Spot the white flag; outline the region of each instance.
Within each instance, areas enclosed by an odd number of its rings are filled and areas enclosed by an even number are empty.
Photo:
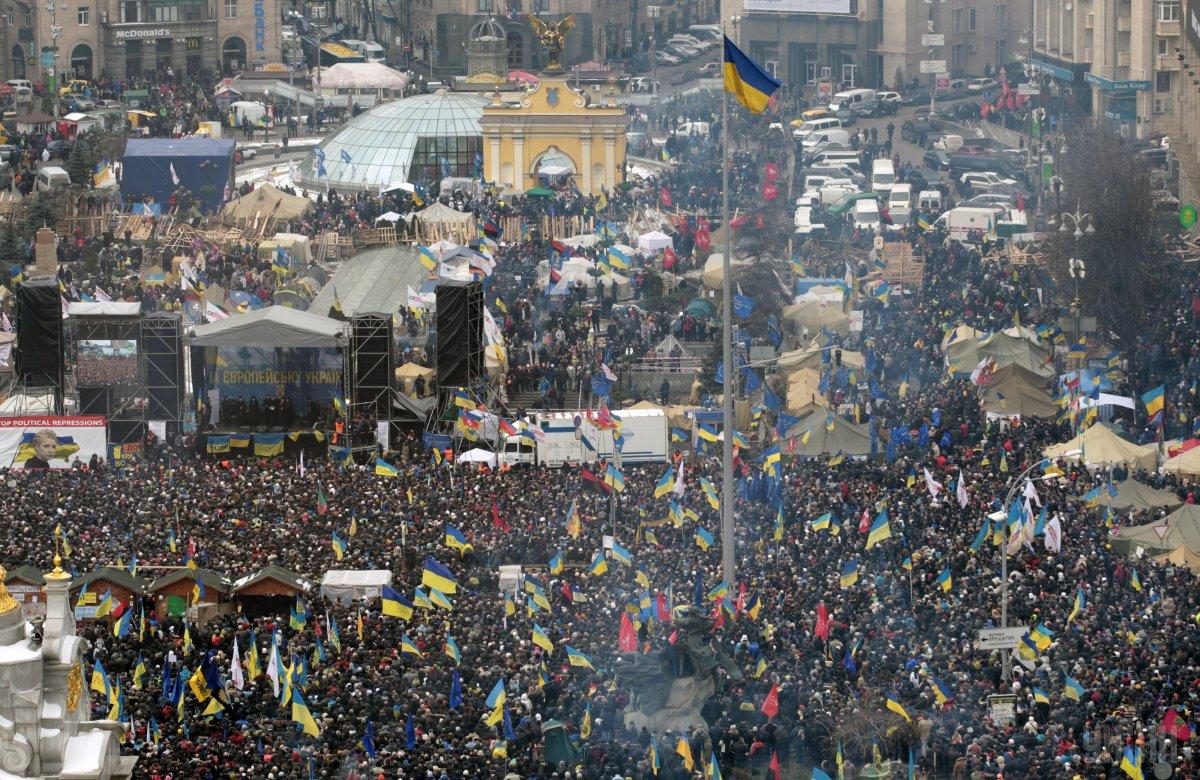
[[[1027,480],[1023,492],[1026,499],[1031,499],[1040,508],[1042,505],[1040,498],[1031,480]]]
[[[956,496],[961,508],[966,508],[969,501],[969,495],[965,487],[965,483],[962,471],[960,468],[960,474],[957,483],[956,492]]]
[[[1061,526],[1057,513],[1046,525],[1044,535],[1045,550],[1057,554],[1061,552]]]
[[[682,498],[685,494],[684,478],[685,474],[684,463],[682,459],[679,464],[678,472],[673,490],[674,494]]]
[[[281,665],[276,637],[273,634],[270,655],[266,672],[267,677],[272,680],[274,695],[278,698],[280,694]]]
[[[181,181],[175,170],[173,163],[169,163],[169,170],[172,181],[175,186],[180,185]]]
[[[924,470],[924,478],[926,486],[931,495],[931,498],[936,500],[940,492],[944,489],[942,485],[935,480],[927,467]]]
[[[244,678],[240,655],[239,654],[238,640],[235,634],[232,656],[230,675],[235,688],[240,691],[244,688]]]
[[[212,322],[227,319],[230,315],[211,301],[206,301],[204,314],[208,321]]]
[[[306,472],[304,461],[304,452],[301,448],[299,459],[299,463],[298,470],[300,478],[305,478]]]

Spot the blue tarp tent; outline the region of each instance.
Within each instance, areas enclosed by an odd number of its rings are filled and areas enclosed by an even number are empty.
[[[149,195],[155,203],[164,204],[176,189],[185,188],[197,198],[204,211],[216,211],[233,191],[234,177],[233,157],[235,142],[231,139],[184,138],[180,139],[132,139],[128,141],[122,163],[121,193],[125,202],[142,201]]]

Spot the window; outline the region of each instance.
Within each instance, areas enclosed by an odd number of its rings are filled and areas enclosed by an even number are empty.
[[[492,0],[478,0],[477,6],[477,10],[481,12],[485,12],[490,13],[492,9]]]
[[[996,9],[997,29],[1006,29],[1007,25],[1007,5],[997,5]]]
[[[961,73],[963,68],[964,56],[964,44],[954,44],[952,47],[952,57],[950,65],[952,73]]]
[[[1171,79],[1172,73],[1169,71],[1161,71],[1156,73],[1155,84],[1155,89],[1156,93],[1169,93],[1171,90]]]
[[[235,19],[237,16],[237,0],[225,0],[225,19]]]
[[[90,8],[87,6],[82,6],[77,8],[77,26],[88,26],[90,23]]]
[[[1157,41],[1158,56],[1167,56],[1169,47],[1168,44],[1168,39],[1159,37]]]
[[[15,26],[15,13],[12,9],[5,12],[5,22],[7,26],[11,28]]]
[[[33,23],[32,10],[30,9],[24,9],[24,27],[32,27]]]
[[[1180,7],[1178,3],[1170,2],[1160,2],[1156,4],[1157,8],[1157,20],[1163,22],[1169,22],[1178,21],[1180,17]]]
[[[155,6],[152,8],[153,16],[153,21],[158,22],[171,22],[178,21],[179,17],[179,6]]]
[[[963,29],[963,19],[962,15],[963,13],[962,9],[955,9],[953,12],[953,32],[956,34],[961,33]]]
[[[141,13],[142,9],[140,2],[132,1],[121,2],[121,23],[134,23],[144,21]]]
[[[976,9],[971,7],[968,11],[968,32],[976,32]]]

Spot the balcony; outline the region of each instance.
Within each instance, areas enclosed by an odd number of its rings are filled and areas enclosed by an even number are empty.
[[[1165,20],[1157,20],[1155,26],[1155,34],[1160,37],[1177,37],[1181,35],[1181,23],[1177,20],[1163,21]]]
[[[1180,63],[1178,59],[1175,55],[1156,55],[1155,62],[1155,69],[1161,72],[1178,71],[1180,68]]]
[[[1117,32],[1131,32],[1131,19],[1127,16],[1119,16],[1117,19]]]

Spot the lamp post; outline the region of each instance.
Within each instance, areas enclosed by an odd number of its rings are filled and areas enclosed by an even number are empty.
[[[1007,628],[1009,593],[1008,562],[1008,523],[1004,522],[1000,548],[1001,566],[1001,628]],[[1001,509],[987,516],[993,523],[1005,521],[1017,491],[1031,472],[1045,463],[1047,459],[1039,459],[1025,469],[1011,481]],[[1009,649],[1001,649],[1002,675],[1007,677],[1011,671],[1009,661]],[[1081,454],[1081,450],[1072,450],[1063,454],[1063,457],[1072,458]]]
[[[1081,336],[1081,303],[1079,293],[1080,282],[1086,278],[1086,262],[1079,254],[1079,241],[1086,235],[1090,236],[1095,233],[1094,218],[1091,213],[1083,213],[1078,203],[1075,212],[1063,212],[1056,218],[1052,218],[1051,225],[1058,223],[1060,233],[1072,233],[1075,240],[1075,256],[1070,259],[1068,265],[1068,272],[1074,287],[1074,295],[1071,307],[1074,319],[1076,344]]]
[[[730,20],[734,30],[734,42],[740,49],[741,45],[740,34],[739,32],[742,19],[741,15],[733,15]]]
[[[651,66],[651,94],[658,94],[657,81],[657,53],[656,48],[658,31],[657,28],[657,21],[660,17],[661,13],[661,7],[656,5],[646,5],[647,17],[652,20],[652,33],[649,37]]]

